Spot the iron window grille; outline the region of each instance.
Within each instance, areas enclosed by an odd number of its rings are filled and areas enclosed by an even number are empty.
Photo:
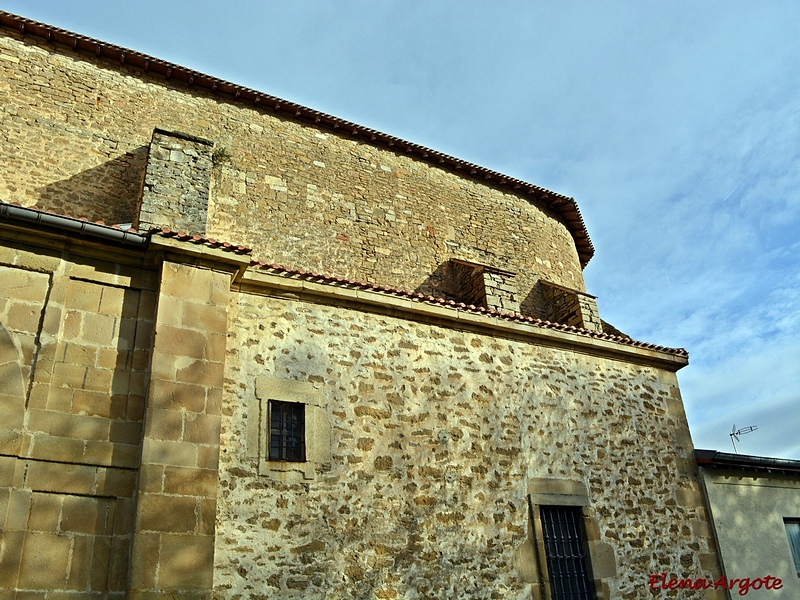
[[[270,416],[269,461],[301,462],[305,462],[305,405],[301,403],[270,400],[269,404]]]
[[[588,554],[586,550],[586,538],[581,507],[572,506],[540,506],[540,511],[547,568],[549,577],[551,596],[552,600],[592,600],[596,597],[593,583]]]

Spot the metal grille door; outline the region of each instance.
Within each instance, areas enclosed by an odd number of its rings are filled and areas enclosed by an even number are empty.
[[[588,560],[584,543],[585,535],[580,507],[564,506],[540,506],[540,513],[543,531],[547,565],[551,590],[552,600],[591,600],[595,598],[593,584],[588,567]]]

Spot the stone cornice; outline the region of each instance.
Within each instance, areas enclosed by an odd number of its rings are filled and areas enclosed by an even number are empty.
[[[654,367],[674,372],[688,365],[688,356],[683,352],[659,350],[628,345],[616,341],[583,335],[578,332],[565,331],[496,316],[484,315],[424,300],[399,297],[383,292],[348,288],[256,271],[247,271],[235,287],[236,291],[343,307],[419,321],[501,337],[526,341],[540,345]]]

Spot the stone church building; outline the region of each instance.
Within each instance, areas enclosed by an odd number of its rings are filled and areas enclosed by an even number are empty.
[[[649,588],[650,575],[717,578],[719,569],[675,372],[688,363],[686,351],[631,340],[603,322],[581,275],[594,250],[574,199],[406,141],[142,54],[6,13],[0,17],[0,600],[96,598],[510,599],[662,597]],[[668,593],[679,598],[724,597],[722,593],[684,588]]]

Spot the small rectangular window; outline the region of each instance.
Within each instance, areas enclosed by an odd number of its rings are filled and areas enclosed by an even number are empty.
[[[296,402],[286,402],[274,400],[269,401],[270,418],[269,461],[305,462],[305,404]]]
[[[790,547],[794,562],[796,572],[800,577],[800,519],[784,519],[785,526]]]
[[[540,511],[547,568],[549,577],[551,596],[552,600],[592,600],[595,596],[586,547],[586,538],[581,507],[575,506],[540,506]]]

